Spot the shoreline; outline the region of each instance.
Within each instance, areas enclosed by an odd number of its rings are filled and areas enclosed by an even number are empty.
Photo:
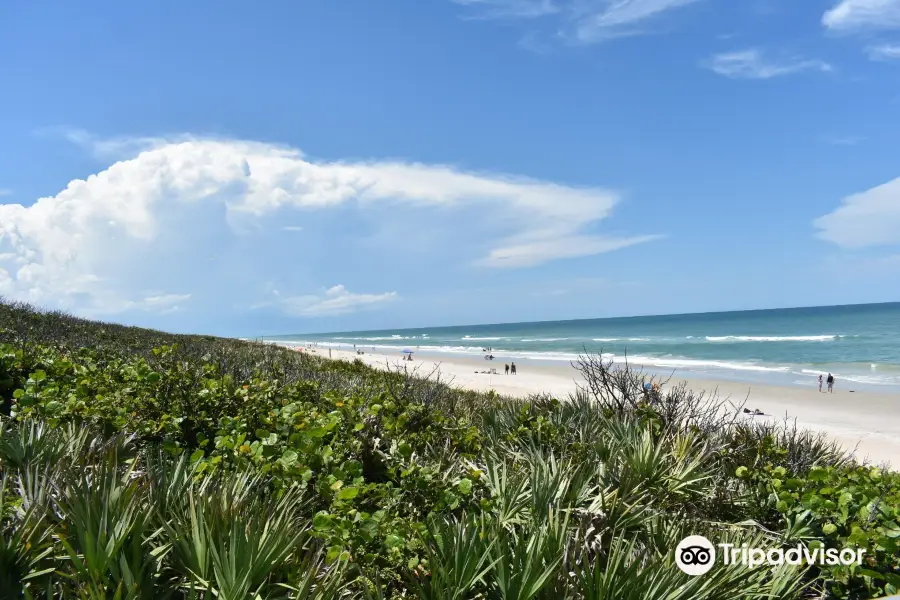
[[[631,366],[664,378],[675,372],[680,373],[686,378],[749,385],[763,385],[793,388],[804,388],[816,385],[816,376],[832,373],[841,384],[857,392],[900,395],[900,365],[884,364],[881,370],[876,370],[876,365],[869,362],[859,363],[797,364],[763,363],[756,359],[688,358],[673,356],[659,357],[628,353],[610,353],[600,350],[585,350],[592,354],[602,353],[605,358],[610,358],[618,365],[624,365],[626,361]],[[272,338],[267,340],[261,337],[260,341],[294,347],[312,345],[317,348],[345,351],[360,349],[378,354],[399,355],[404,348],[414,349],[415,355],[446,362],[460,362],[484,357],[485,347],[450,348],[418,345],[416,339],[405,345],[384,344],[387,340],[354,344],[347,342]],[[568,366],[579,357],[582,352],[542,350],[529,351],[494,348],[493,353],[498,360],[534,363],[552,367]],[[866,364],[865,374],[858,370]]]
[[[677,372],[669,378],[668,387],[684,382],[691,390],[712,393],[738,407],[743,405],[751,410],[760,409],[765,415],[746,418],[771,422],[796,421],[798,428],[822,432],[849,451],[855,450],[857,460],[880,464],[900,465],[900,393],[857,391],[842,388],[839,380],[833,393],[819,392],[815,387],[785,386],[701,378],[693,376],[682,377]],[[400,352],[365,351],[361,356],[352,351],[320,346],[301,350],[328,359],[352,361],[358,359],[369,366],[383,369],[394,366],[406,366],[425,376],[432,373],[451,386],[480,391],[492,390],[501,395],[521,398],[533,394],[547,393],[562,397],[576,391],[581,378],[577,370],[570,365],[555,365],[533,360],[516,360],[517,375],[504,375],[502,360],[488,361],[465,356],[443,357],[416,352],[413,361],[403,361]],[[482,372],[493,368],[498,373],[491,375]],[[649,374],[658,372],[645,370]]]

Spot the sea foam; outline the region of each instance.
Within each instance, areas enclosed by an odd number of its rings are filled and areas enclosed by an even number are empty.
[[[833,335],[808,335],[804,336],[706,336],[705,339],[710,342],[822,342],[835,340],[839,336]]]

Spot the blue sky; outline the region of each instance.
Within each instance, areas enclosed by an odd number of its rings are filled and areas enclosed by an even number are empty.
[[[777,2],[770,0],[453,0],[211,2],[35,2],[0,7],[0,294],[83,315],[174,330],[243,335],[631,315],[898,300],[900,276],[900,0]]]

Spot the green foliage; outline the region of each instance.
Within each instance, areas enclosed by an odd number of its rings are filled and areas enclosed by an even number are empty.
[[[549,397],[513,400],[457,389],[402,371],[376,371],[356,362],[327,361],[275,346],[199,336],[182,336],[87,321],[0,302],[0,597],[153,598],[195,599],[468,598],[535,600],[647,598],[801,598],[816,593],[845,598],[877,597],[898,587],[898,475],[853,464],[825,440],[802,432],[749,427],[718,420],[717,411],[682,387],[648,400],[638,374],[592,361],[583,365],[590,389],[563,401]],[[704,577],[690,578],[673,565],[672,548],[690,532],[722,540],[774,546],[800,541],[809,545],[865,547],[868,560],[862,567],[770,570],[718,566]]]
[[[828,566],[818,575],[827,592],[837,597],[873,597],[899,593],[900,584],[900,474],[869,466],[836,467],[831,465],[812,467],[804,474],[792,474],[782,467],[775,467],[770,463],[752,469],[742,466],[737,469],[736,475],[747,483],[758,506],[766,507],[779,515],[790,525],[784,532],[795,538],[805,538],[821,548],[859,548],[865,550],[864,564],[857,566]]]

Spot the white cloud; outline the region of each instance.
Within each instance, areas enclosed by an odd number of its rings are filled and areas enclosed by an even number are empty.
[[[843,0],[825,13],[822,18],[822,24],[827,28],[834,31],[848,32],[865,29],[889,29],[900,28],[900,0]]]
[[[291,297],[282,297],[275,291],[275,295],[279,297],[277,304],[281,306],[288,314],[307,317],[330,316],[345,314],[375,307],[398,298],[398,294],[394,291],[380,294],[358,294],[349,292],[343,285],[336,285],[326,290],[323,295],[307,295]]]
[[[0,189],[0,197],[8,196],[13,194],[13,191],[9,189]]]
[[[160,295],[145,297],[141,304],[148,307],[170,307],[176,305],[181,302],[185,302],[191,298],[191,294],[183,294],[179,295],[175,294],[162,294]]]
[[[485,18],[535,19],[541,17],[552,17],[558,28],[558,33],[561,38],[581,43],[593,43],[616,38],[643,33],[645,24],[666,12],[692,4],[700,0],[559,0],[555,2],[548,0],[452,0],[456,3],[476,8],[476,15]]]
[[[740,51],[716,54],[703,65],[720,75],[736,79],[768,79],[808,70],[814,70],[826,72],[833,70],[830,65],[822,61],[797,58],[791,58],[776,60],[767,59],[759,49],[748,49]]]
[[[877,46],[871,46],[867,48],[867,53],[870,59],[874,61],[883,61],[900,60],[900,44],[884,44]]]
[[[148,296],[138,301],[127,301],[121,306],[111,308],[120,312],[128,310],[138,310],[163,314],[167,314],[178,311],[182,309],[181,304],[188,302],[192,298],[191,294],[161,294]],[[95,312],[101,313],[106,311],[100,310]]]
[[[853,146],[865,141],[866,138],[862,136],[856,136],[846,135],[842,136],[838,135],[824,135],[819,137],[819,140],[824,143],[837,146]]]
[[[301,226],[284,226],[283,225],[282,230],[286,231],[295,232],[303,231],[304,228]]]
[[[819,230],[818,237],[846,248],[859,248],[900,244],[900,177],[887,183],[844,198],[840,207],[814,221],[814,226]]]
[[[63,191],[28,205],[0,204],[0,294],[44,305],[102,314],[133,310],[167,310],[188,300],[196,303],[201,282],[209,289],[227,289],[230,302],[246,291],[229,285],[239,275],[215,269],[236,269],[227,259],[212,261],[211,256],[223,258],[232,238],[278,215],[265,237],[296,226],[282,224],[293,214],[325,213],[338,207],[368,215],[396,216],[415,220],[416,231],[428,231],[436,211],[477,210],[477,224],[501,233],[480,242],[488,245],[478,264],[489,267],[523,267],[571,257],[598,254],[654,239],[645,235],[616,238],[586,232],[609,215],[620,197],[605,189],[576,187],[516,177],[465,172],[448,166],[398,162],[314,162],[303,158],[301,151],[259,142],[181,138],[176,142],[153,141],[150,147],[85,179],[71,181]],[[261,246],[234,257],[250,275],[272,266],[284,257]],[[148,138],[136,145],[123,140],[100,146],[110,153],[147,144]],[[312,282],[295,280],[294,297]],[[342,296],[331,304],[351,301]]]
[[[481,9],[480,16],[487,18],[534,18],[554,14],[560,11],[560,7],[551,0],[451,0],[455,3],[466,6],[470,6]]]
[[[527,236],[523,236],[519,243],[515,243],[492,250],[488,256],[478,263],[487,266],[526,267],[533,266],[547,261],[588,256],[624,248],[634,245],[660,239],[660,235],[650,235],[627,238],[574,235],[557,239],[543,239],[529,240]]]
[[[606,2],[594,3],[595,8],[580,16],[575,30],[577,40],[588,43],[641,33],[638,28],[640,24],[665,12],[691,4],[698,0],[611,0]]]
[[[87,150],[95,158],[102,161],[113,161],[127,158],[146,150],[166,144],[173,140],[157,137],[126,137],[102,138],[82,129],[66,127],[47,127],[38,129],[35,133],[39,135],[53,137],[60,137]],[[189,138],[182,136],[183,141]]]

